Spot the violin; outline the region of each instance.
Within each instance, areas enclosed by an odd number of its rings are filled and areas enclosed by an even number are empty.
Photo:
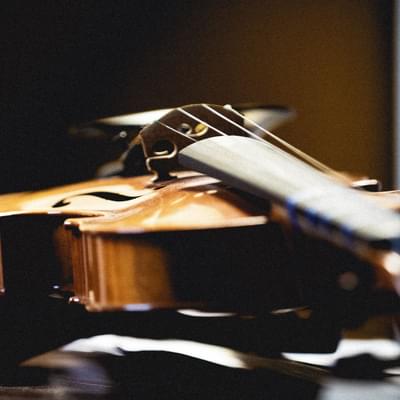
[[[400,233],[397,192],[379,197],[390,198],[390,207],[381,205],[370,196],[347,186],[353,183],[306,155],[305,159],[323,169],[322,173],[258,137],[248,138],[249,129],[245,127],[243,114],[230,107],[203,105],[192,105],[174,109],[142,130],[132,141],[123,159],[127,165],[140,146],[150,175],[100,179],[37,192],[5,195],[0,197],[1,261],[1,288],[5,296],[30,297],[34,292],[51,293],[59,289],[71,302],[82,304],[89,311],[127,311],[193,308],[204,310],[252,313],[262,310],[292,309],[322,302],[327,294],[350,293],[352,298],[379,286],[398,297],[396,286]],[[299,252],[298,237],[304,248]]]

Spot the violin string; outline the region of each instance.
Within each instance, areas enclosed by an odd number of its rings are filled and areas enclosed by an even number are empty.
[[[184,137],[193,141],[193,142],[197,142],[198,141],[183,132],[180,131],[164,123],[159,120],[158,120],[155,122],[162,126]]]
[[[348,183],[349,179],[344,175],[338,172],[297,148],[261,126],[254,121],[240,113],[231,107],[229,107],[229,110],[265,133],[270,137],[291,151],[309,164],[320,170],[338,178],[342,181]],[[208,105],[203,103],[201,106],[229,123],[244,132],[249,136],[264,143],[270,144],[270,143],[253,132],[217,111]],[[178,107],[177,110],[188,117],[206,126],[222,136],[228,136],[228,134],[215,127],[180,107]],[[160,121],[156,121],[161,125],[170,130],[184,137],[196,142],[196,140],[187,134],[167,125]],[[276,148],[276,150],[282,151],[282,149]]]
[[[268,146],[272,146],[272,144],[267,141],[248,129],[237,123],[219,112],[212,108],[208,105],[204,103],[200,105],[205,108],[219,117],[225,120],[232,125],[233,125],[238,128],[252,138],[261,142],[270,145]],[[280,154],[286,158],[289,158],[289,154],[281,149],[277,147],[274,146],[274,151],[276,152],[280,152]],[[238,113],[239,117],[242,114]]]
[[[280,138],[259,125],[254,121],[245,116],[234,109],[230,106],[228,106],[230,111],[247,121],[251,123],[270,137],[275,140],[282,145],[301,157],[302,151],[299,149]],[[265,143],[266,140],[262,138],[253,132],[238,124],[233,121],[229,118],[219,112],[208,105],[203,103],[202,106],[209,111],[230,123],[237,127],[248,134],[250,136]],[[313,162],[319,162],[315,160],[310,156]],[[307,153],[305,156],[308,157]]]
[[[192,119],[212,129],[222,136],[230,136],[226,133],[213,126],[189,112],[181,108],[177,108],[177,110]],[[258,140],[270,146],[273,146],[269,142],[261,138],[252,132],[250,131],[226,117],[222,114],[218,113],[220,117],[225,117],[230,124],[234,124],[246,133]],[[274,145],[274,152],[280,152],[281,155],[287,158],[289,158],[290,155]],[[186,136],[186,134],[179,132],[182,134]],[[172,126],[170,129],[173,130]]]
[[[189,136],[185,133],[178,130],[160,121],[156,121],[157,123],[171,131],[180,135],[195,142],[199,141]],[[274,146],[274,151],[279,153],[283,156],[287,158],[289,157],[289,154],[285,152],[279,148]],[[198,122],[203,123],[200,119],[194,116],[193,116]],[[306,178],[307,175],[304,175],[302,179],[304,181],[308,180]],[[257,140],[260,140],[265,143],[270,144],[264,140],[260,138]],[[188,116],[192,115],[190,113],[186,112],[187,116]],[[224,136],[227,136],[227,133],[223,133]],[[314,182],[310,182],[310,187],[311,185]],[[219,135],[222,136],[222,134]],[[305,166],[305,164],[302,165]]]
[[[229,136],[228,134],[211,125],[189,112],[181,108],[177,108],[178,112],[179,111],[188,117],[204,125],[209,127],[215,131],[222,136]],[[288,159],[289,159],[290,155],[278,147],[274,146],[267,141],[259,137],[254,133],[239,125],[238,126],[247,133],[255,136],[255,138],[263,143],[267,144],[269,146],[273,146],[273,151]],[[297,166],[298,170],[300,167],[304,167],[308,164],[298,164]],[[234,121],[227,119],[233,125]],[[180,132],[181,135],[187,135],[181,132]],[[303,180],[307,179],[303,175]],[[175,128],[168,127],[172,130]]]
[[[274,134],[270,131],[258,124],[254,121],[244,115],[243,115],[229,105],[229,110],[235,114],[242,117],[246,121],[248,122],[260,130],[268,136],[297,155],[301,158],[306,161],[310,164],[321,170],[335,175],[337,174],[341,176],[342,175],[330,167],[311,156],[300,149],[292,145],[278,136]],[[266,139],[262,139],[263,141]]]
[[[190,118],[204,125],[213,130],[219,134],[223,136],[228,136],[228,134],[211,125],[197,117],[190,113],[180,107],[178,107],[177,110]]]
[[[206,104],[203,103],[202,106],[219,117],[223,119],[240,129],[246,133],[251,137],[264,143],[268,143],[266,140],[260,137],[253,132],[238,124],[224,115],[215,110]],[[222,136],[228,136],[228,134],[215,127],[211,125],[205,121],[199,118],[180,107],[178,107],[177,110],[188,117],[204,125],[213,130]],[[184,137],[193,141],[194,142],[198,141],[191,137],[186,133],[182,132],[158,120],[157,123],[162,126]],[[233,111],[242,118],[244,118],[244,116],[232,108],[230,108],[230,111]],[[250,119],[246,118],[249,122],[251,122],[258,127],[263,130],[263,128]],[[297,148],[293,146],[281,139],[282,143],[286,143],[287,147],[291,146],[295,149]],[[281,138],[275,137],[279,140]],[[272,134],[272,132],[271,135],[276,136]]]
[[[230,123],[232,125],[233,125],[246,133],[251,137],[255,139],[260,141],[264,141],[263,139],[253,132],[249,130],[222,114],[217,111],[209,106],[209,105],[203,103],[201,106],[209,111],[214,114]]]
[[[189,112],[180,107],[176,109],[185,115],[190,118],[212,129],[222,136],[228,136],[228,134],[213,126]],[[250,131],[226,117],[222,114],[218,113],[221,118],[225,117],[230,124],[235,124],[243,131],[251,136],[254,136],[258,140],[272,147],[272,144],[265,140],[261,138],[252,132]],[[274,152],[280,152],[283,157],[289,158],[290,155],[274,145]],[[186,136],[185,134],[180,132],[181,134]],[[170,126],[171,130],[174,129]],[[216,112],[215,110],[211,109]]]
[[[229,110],[254,126],[276,141],[284,147],[290,150],[300,158],[307,162],[311,165],[320,170],[335,176],[347,182],[349,181],[347,177],[309,155],[298,148],[292,145],[266,129],[261,126],[254,121],[244,115],[243,115],[229,105]],[[229,118],[214,109],[206,104],[201,104],[204,108],[235,126],[246,133],[250,136],[258,140],[263,142],[267,142],[267,141],[251,131],[233,121]]]

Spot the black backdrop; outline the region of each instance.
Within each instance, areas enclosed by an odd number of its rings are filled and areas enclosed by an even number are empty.
[[[0,190],[4,192],[42,187],[80,179],[88,176],[85,172],[85,163],[95,149],[83,148],[70,140],[65,131],[71,123],[137,110],[145,93],[130,93],[128,102],[124,87],[129,79],[138,80],[143,89],[143,78],[151,82],[151,77],[146,75],[146,66],[142,61],[143,55],[158,50],[161,41],[173,40],[175,28],[183,23],[182,18],[190,13],[190,2],[136,1],[123,3],[91,1],[10,2],[7,6],[2,6],[1,17],[3,48],[1,66],[1,178]],[[155,62],[160,62],[156,54],[149,58]],[[172,50],[169,57],[176,57]]]
[[[390,100],[391,26],[392,0],[341,0],[316,2],[312,0],[281,0],[124,1],[16,1],[1,2],[0,17],[1,43],[0,80],[0,192],[6,192],[44,187],[87,178],[91,158],[98,149],[71,141],[65,131],[73,123],[99,117],[202,101],[219,103],[260,102],[287,104],[295,107],[300,113],[296,123],[283,132],[287,139],[336,168],[359,172],[390,181]]]

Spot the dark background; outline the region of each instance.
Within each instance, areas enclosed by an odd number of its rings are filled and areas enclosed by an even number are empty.
[[[2,2],[0,14],[1,31],[0,158],[0,191],[5,192],[44,187],[85,178],[95,148],[90,149],[71,140],[65,131],[73,123],[87,121],[99,117],[196,102],[224,103],[255,102],[290,105],[298,111],[298,119],[279,131],[282,136],[336,169],[365,173],[383,180],[386,186],[391,186],[391,115],[391,62],[392,2],[384,0],[303,0],[129,1],[65,1]]]

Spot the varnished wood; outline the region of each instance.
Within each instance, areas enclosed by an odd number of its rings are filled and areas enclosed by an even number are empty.
[[[59,260],[54,267],[60,269],[63,287],[73,292],[72,300],[82,303],[90,310],[142,309],[171,307],[232,308],[240,302],[243,307],[255,307],[257,302],[268,307],[291,306],[297,294],[291,282],[286,287],[287,259],[281,257],[286,247],[282,231],[276,224],[268,223],[268,204],[260,205],[230,190],[213,178],[190,172],[180,172],[177,179],[154,185],[150,176],[123,179],[119,178],[82,183],[38,192],[7,195],[0,199],[1,208],[0,219],[3,235],[8,236],[7,245],[11,246],[13,229],[24,235],[24,227],[29,218],[36,218],[36,225],[53,237],[53,243],[48,243],[49,263]],[[102,199],[89,193],[108,192],[125,196],[139,196],[134,199],[119,202]],[[8,256],[4,267],[6,293],[8,271],[12,270],[12,257]],[[265,278],[274,284],[267,292],[261,283]],[[267,237],[274,237],[275,244],[265,246]],[[251,258],[251,266],[243,268]],[[279,291],[292,293],[287,297]],[[48,228],[45,221],[53,221]],[[24,245],[29,247],[29,239]]]

